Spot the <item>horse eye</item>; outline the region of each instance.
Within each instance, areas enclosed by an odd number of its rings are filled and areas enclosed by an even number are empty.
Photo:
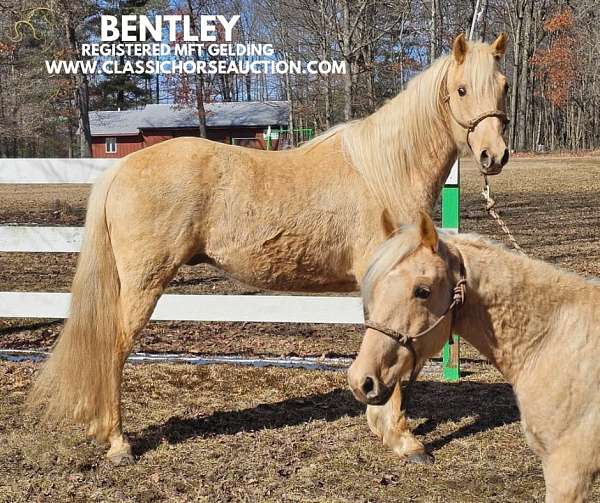
[[[464,97],[466,94],[466,89],[462,86],[458,88],[458,92],[459,96]]]
[[[417,288],[416,286],[414,293],[415,297],[421,299],[425,299],[429,298],[430,294],[431,293],[429,288],[424,286],[418,286]]]

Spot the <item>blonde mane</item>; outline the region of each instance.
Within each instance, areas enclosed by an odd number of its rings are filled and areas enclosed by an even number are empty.
[[[411,225],[401,227],[399,232],[379,246],[371,257],[367,271],[362,280],[361,285],[361,293],[365,307],[368,310],[375,284],[384,276],[390,272],[394,265],[411,254],[419,247],[420,241],[417,234],[416,226]]]
[[[298,147],[306,152],[310,151],[324,142],[337,135],[343,130],[347,128],[350,125],[358,121],[349,121],[351,122],[342,123],[334,126],[320,134],[311,140],[305,143]]]
[[[426,70],[411,80],[405,90],[389,101],[375,113],[364,119],[350,124],[341,131],[344,147],[350,158],[355,169],[360,173],[383,207],[391,209],[395,217],[403,216],[398,214],[398,196],[431,170],[432,166],[423,166],[423,160],[429,158],[438,151],[447,151],[453,141],[445,121],[443,107],[441,99],[443,79],[452,60],[446,56],[437,60]],[[428,190],[418,196],[423,202],[423,207],[432,206],[437,195]],[[424,167],[425,173],[417,172]]]
[[[470,90],[474,95],[478,99],[488,96],[495,96],[499,91],[495,77],[495,71],[497,70],[498,60],[494,57],[489,45],[481,42],[473,42],[469,44],[469,50],[466,55],[463,72],[465,81],[468,85]]]
[[[424,180],[439,179],[433,172],[445,163],[444,153],[453,159],[458,153],[453,139],[442,99],[447,94],[444,83],[449,68],[455,64],[452,56],[447,55],[439,58],[427,69],[413,78],[408,84],[407,88],[368,117],[336,126],[300,147],[309,150],[337,135],[341,136],[343,149],[352,165],[361,175],[383,208],[388,208],[398,223],[409,223],[415,210],[415,203],[419,201],[419,208],[431,210],[435,204],[443,179],[439,181],[439,187],[426,186],[419,183]],[[470,42],[464,65],[465,80],[478,97],[496,92],[494,76],[497,63],[488,44]],[[399,194],[406,196],[408,187],[415,193],[411,200],[400,200]],[[428,159],[440,160],[436,165]]]

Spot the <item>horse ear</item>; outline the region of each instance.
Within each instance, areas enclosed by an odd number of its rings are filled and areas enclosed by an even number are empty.
[[[419,211],[419,223],[418,225],[421,244],[426,247],[432,250],[432,252],[437,253],[438,247],[438,235],[433,222],[430,216],[424,211]]]
[[[459,65],[463,63],[465,59],[468,48],[467,41],[466,41],[464,33],[460,33],[455,39],[453,43],[453,48],[452,50],[454,58]]]
[[[384,209],[381,216],[382,225],[384,230],[386,240],[389,238],[398,231],[398,227],[393,224],[392,218],[387,209]]]
[[[496,40],[491,44],[492,51],[495,57],[498,58],[502,57],[505,54],[507,46],[508,36],[505,32],[501,32],[498,36]]]

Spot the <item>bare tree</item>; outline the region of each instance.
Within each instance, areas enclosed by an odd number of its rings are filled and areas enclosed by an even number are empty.
[[[346,75],[325,74],[300,74],[194,75],[157,78],[153,97],[163,102],[175,99],[174,90],[186,88],[190,103],[197,107],[201,134],[205,135],[206,119],[205,103],[209,100],[250,100],[287,99],[290,104],[290,128],[307,127],[323,130],[338,122],[367,115],[397,93],[412,76],[426,67],[430,60],[448,51],[456,34],[469,29],[475,13],[474,38],[491,38],[501,31],[509,32],[512,44],[501,66],[510,83],[508,106],[511,122],[508,141],[512,149],[600,149],[600,21],[600,14],[596,0],[455,0],[451,2],[431,0],[177,0],[179,12],[191,12],[194,32],[199,14],[213,13],[242,14],[235,40],[244,43],[273,43],[276,59],[306,61],[318,59],[345,61]],[[0,0],[0,156],[53,155],[87,155],[90,149],[88,111],[99,107],[104,75],[48,76],[43,60],[77,58],[79,44],[97,38],[97,14],[109,4],[103,0],[45,0],[43,7],[56,13],[29,17],[40,5],[40,0]],[[167,13],[160,0],[150,0],[139,12]],[[111,5],[129,0],[111,0]]]

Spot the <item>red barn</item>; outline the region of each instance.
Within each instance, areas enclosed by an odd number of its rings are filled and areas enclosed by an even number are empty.
[[[90,125],[92,137],[92,157],[97,158],[108,158],[123,157],[135,151],[168,139],[184,136],[198,136],[198,118],[196,109],[164,104],[151,104],[142,109],[119,111],[96,111],[90,113]],[[269,127],[276,130],[287,127],[288,122],[289,104],[284,101],[268,101],[266,102],[222,102],[206,104],[207,135],[209,139],[220,142],[264,149],[266,145],[264,134]],[[271,148],[277,149],[277,141],[273,141]]]

